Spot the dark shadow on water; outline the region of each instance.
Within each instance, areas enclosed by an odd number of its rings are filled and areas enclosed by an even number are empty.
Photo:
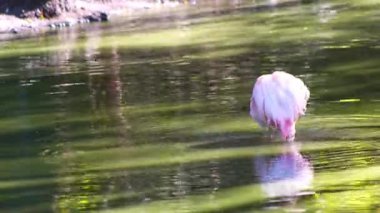
[[[365,187],[377,186],[378,185],[380,181],[362,181],[359,183],[354,184],[356,185],[348,184],[340,184],[327,187],[329,188],[319,190],[316,192],[321,194],[325,193],[338,193],[348,191],[352,191],[354,192],[358,190],[363,190],[364,186]]]
[[[18,212],[41,211],[45,211],[51,207],[52,199],[53,199],[51,195],[55,192],[53,190],[53,186],[40,186],[33,188],[23,188],[19,190],[0,190],[2,194],[7,196],[0,198],[0,205],[2,211],[11,212]],[[33,208],[36,207],[36,209]]]

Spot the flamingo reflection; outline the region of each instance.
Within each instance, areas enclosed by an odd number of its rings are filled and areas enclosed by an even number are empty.
[[[283,144],[283,149],[280,155],[274,156],[264,156],[254,159],[254,165],[256,174],[258,175],[261,182],[261,188],[269,199],[270,202],[291,202],[296,201],[299,197],[313,194],[311,187],[314,175],[313,169],[311,164],[299,151],[297,144]]]

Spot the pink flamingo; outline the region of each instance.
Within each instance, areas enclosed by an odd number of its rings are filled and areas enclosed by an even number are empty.
[[[310,93],[308,89],[305,85],[302,80],[288,73],[280,71],[275,71],[274,73],[262,75],[257,79],[253,89],[250,104],[250,114],[252,118],[258,122],[261,126],[279,130],[283,140],[289,142],[293,141],[296,133],[295,125],[300,116],[304,115],[306,111],[306,106]]]

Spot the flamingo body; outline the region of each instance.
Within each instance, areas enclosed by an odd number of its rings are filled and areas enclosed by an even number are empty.
[[[289,141],[293,141],[296,133],[295,125],[300,116],[304,115],[306,111],[306,106],[310,93],[308,89],[305,85],[302,80],[288,73],[280,71],[277,71],[271,74],[266,74],[259,77],[256,82],[253,88],[250,104],[250,116],[262,126],[271,128],[278,129],[283,140]]]

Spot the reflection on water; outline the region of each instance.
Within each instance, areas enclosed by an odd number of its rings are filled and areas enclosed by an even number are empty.
[[[0,43],[0,100],[0,195],[0,210],[6,212],[92,211],[139,212],[227,212],[258,211],[268,206],[268,201],[284,201],[308,211],[378,211],[380,198],[379,139],[379,45],[378,10],[380,6],[373,1],[362,0],[343,3],[339,1],[290,1],[211,1],[212,9],[203,8],[203,1],[186,8],[179,7],[161,16],[154,14],[139,20],[120,20],[110,24],[97,24],[61,30],[45,36]],[[268,142],[261,137],[263,131],[250,120],[247,107],[252,84],[257,76],[277,69],[287,71],[303,79],[311,89],[311,101],[307,115],[299,121],[297,133],[303,149],[276,141]],[[303,199],[305,194],[315,194],[314,199]]]
[[[254,159],[254,167],[257,174],[259,175],[262,189],[270,200],[270,202],[294,202],[299,197],[310,193],[314,176],[312,165],[300,152],[298,148],[299,144],[287,143],[283,145],[282,152],[273,157],[265,156],[260,156]]]

